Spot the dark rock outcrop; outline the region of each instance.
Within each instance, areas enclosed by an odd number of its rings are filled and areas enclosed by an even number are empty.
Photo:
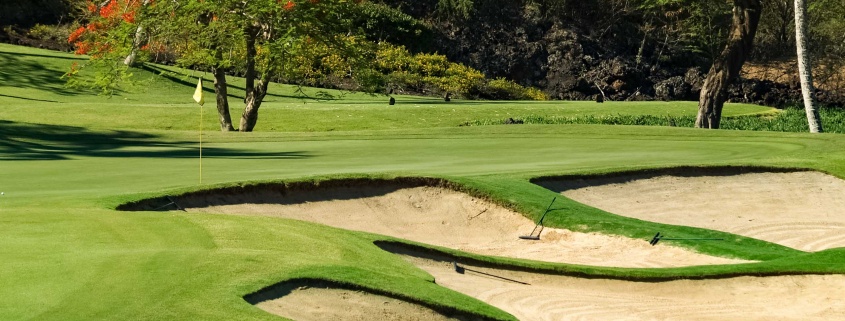
[[[384,0],[389,4],[426,23],[435,34],[430,51],[446,55],[450,60],[465,64],[481,71],[489,78],[504,77],[522,85],[538,87],[554,99],[589,100],[603,93],[608,100],[697,100],[710,62],[698,54],[682,48],[667,48],[662,41],[651,40],[636,26],[636,16],[610,18],[588,15],[604,12],[602,8],[592,8],[600,2],[567,2],[569,14],[550,14],[535,1],[517,0],[497,0],[475,1],[472,13],[465,17],[447,14],[442,10],[437,10],[438,0]],[[786,106],[800,100],[800,93],[786,85],[742,79],[730,89],[730,101],[763,104],[773,106]],[[818,92],[819,101],[824,104],[842,106],[842,94]]]

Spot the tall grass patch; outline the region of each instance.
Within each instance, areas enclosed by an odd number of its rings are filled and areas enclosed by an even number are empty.
[[[474,126],[512,124],[591,124],[614,125],[662,126],[694,128],[695,116],[691,115],[632,115],[614,114],[609,115],[554,116],[532,115],[502,119],[489,119],[475,120],[462,123],[461,126]],[[806,115],[803,109],[792,107],[773,114],[743,115],[722,118],[721,129],[736,130],[790,132],[809,132]],[[825,132],[834,133],[845,133],[845,109],[833,108],[821,108],[820,113]]]

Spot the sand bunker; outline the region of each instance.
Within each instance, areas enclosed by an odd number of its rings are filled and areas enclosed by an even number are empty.
[[[713,257],[666,245],[650,246],[646,240],[636,240],[622,237],[583,233],[560,229],[545,228],[540,241],[519,240],[517,236],[529,234],[535,223],[519,214],[497,205],[448,189],[436,187],[415,187],[405,188],[386,186],[372,187],[333,187],[310,191],[289,191],[285,193],[268,191],[237,195],[205,195],[179,198],[179,204],[191,212],[216,213],[243,215],[260,215],[304,220],[346,229],[376,233],[480,254],[555,262],[618,267],[669,267],[714,264],[733,264],[747,261]],[[548,215],[567,215],[561,212],[552,212]]]
[[[743,277],[713,280],[683,280],[652,283],[580,278],[493,269],[461,264],[465,270],[463,274],[456,273],[451,263],[409,256],[402,257],[434,276],[437,284],[463,293],[493,305],[524,321],[535,320],[763,320],[828,320],[841,319],[845,312],[845,275],[811,276]],[[474,271],[490,274],[530,284],[525,285],[482,274]]]
[[[723,231],[759,239],[806,251],[816,251],[845,246],[845,181],[832,176],[816,172],[793,172],[789,173],[750,173],[733,175],[692,177],[662,176],[633,180],[623,178],[596,179],[590,187],[591,180],[576,182],[555,182],[543,185],[562,192],[565,196],[582,203],[616,214],[656,222],[705,228]]]
[[[428,308],[412,303],[366,292],[345,289],[329,288],[300,287],[279,298],[258,302],[256,306],[270,313],[298,321],[320,321],[329,320],[352,321],[379,320],[419,321],[438,321],[461,320],[457,318],[450,318]]]

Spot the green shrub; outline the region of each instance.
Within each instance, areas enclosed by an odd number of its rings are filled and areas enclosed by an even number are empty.
[[[378,44],[375,55],[375,65],[378,70],[386,74],[394,72],[410,71],[414,60],[410,53],[402,47],[398,46],[394,46],[383,42]]]
[[[72,31],[78,27],[78,24],[49,25],[37,24],[28,30],[27,35],[30,38],[37,41],[31,45],[53,49],[69,50],[70,46],[67,41],[68,38]]]
[[[457,93],[464,97],[467,97],[468,93],[474,88],[482,85],[485,80],[484,74],[472,68],[459,64],[451,64],[447,69],[445,75],[442,79],[441,89],[448,92]]]
[[[387,83],[391,86],[406,92],[428,94],[443,94],[447,92],[459,97],[470,99],[525,100],[547,100],[547,96],[539,90],[534,88],[527,88],[508,80],[502,79],[486,80],[484,74],[479,71],[467,66],[449,61],[445,56],[437,54],[412,54],[402,46],[396,46],[385,42],[378,44],[375,67],[381,72],[387,75]]]
[[[527,88],[520,85],[512,81],[502,78],[498,78],[496,79],[490,80],[485,84],[477,89],[476,95],[483,99],[504,100],[548,100],[547,95],[538,89],[529,87]]]
[[[405,13],[401,10],[382,3],[378,3],[369,1],[366,1],[357,6],[352,18],[356,25],[361,27],[366,35],[366,38],[399,45],[403,46],[413,52],[421,52],[432,47],[432,43],[434,38],[434,32],[428,24]]]
[[[426,53],[412,54],[403,47],[384,42],[375,44],[351,37],[346,37],[337,41],[349,43],[348,47],[357,49],[356,53],[341,54],[323,45],[305,46],[293,59],[284,81],[315,86],[360,90],[371,92],[382,92],[386,86],[404,93],[439,95],[450,93],[456,97],[471,99],[475,98],[509,100],[547,100],[546,94],[537,89],[524,87],[505,79],[486,80],[484,74],[474,69],[461,64],[451,62],[443,55]],[[357,67],[350,57],[357,57]],[[361,62],[366,62],[367,67],[361,68]],[[375,79],[378,74],[382,75],[382,79]]]
[[[528,124],[588,124],[621,125],[666,126],[693,128],[695,121],[695,116],[680,116],[630,115],[615,115],[597,116],[593,115],[566,117],[529,115],[524,117],[513,117],[514,122]],[[772,115],[751,115],[731,117],[724,117],[721,122],[721,128],[727,130],[775,131],[780,132],[808,132],[808,126],[804,109],[792,107]],[[833,108],[820,108],[821,121],[825,131],[829,133],[845,133],[845,109]],[[511,119],[486,119],[464,122],[462,126],[496,125],[510,123]]]

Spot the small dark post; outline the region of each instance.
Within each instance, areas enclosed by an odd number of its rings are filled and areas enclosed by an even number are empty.
[[[445,96],[444,97],[444,101],[449,102],[451,101],[451,94],[450,92],[446,92]]]
[[[390,97],[389,100],[389,105],[395,105],[395,99],[392,97]]]
[[[598,103],[602,103],[604,102],[604,98],[603,95],[599,94],[597,95],[596,96],[596,100],[594,100]]]

